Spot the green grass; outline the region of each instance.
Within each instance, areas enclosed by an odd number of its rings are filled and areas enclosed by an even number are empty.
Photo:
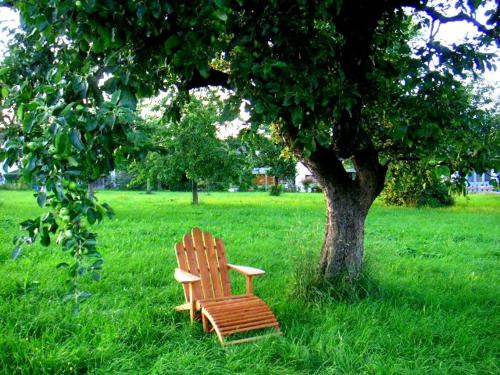
[[[82,305],[80,316],[72,316],[70,305],[63,303],[65,272],[54,267],[67,256],[56,247],[46,248],[36,245],[25,249],[22,257],[16,261],[10,259],[13,235],[19,234],[18,222],[39,213],[31,193],[0,191],[0,373],[9,374],[73,373],[194,374],[499,374],[499,300],[500,196],[471,196],[470,200],[460,199],[455,207],[440,209],[387,208],[376,202],[369,215],[366,227],[366,256],[369,273],[377,291],[358,301],[344,302],[323,299],[316,303],[301,301],[294,293],[295,278],[318,259],[325,216],[322,196],[318,194],[286,194],[278,198],[258,193],[225,193],[201,194],[201,206],[192,207],[188,193],[161,193],[150,195],[134,192],[99,192],[99,199],[110,202],[117,212],[116,218],[98,225],[99,246],[106,260],[101,282],[83,282],[93,297]],[[176,264],[172,246],[194,225],[224,238],[230,262],[266,269],[267,275],[255,281],[255,293],[268,302],[280,321],[284,337],[226,348],[220,347],[214,334],[203,334],[200,324],[190,325],[187,313],[177,313],[172,308],[183,300],[181,288],[173,279],[173,270]],[[238,275],[233,275],[232,282],[236,291],[244,291],[244,280]]]

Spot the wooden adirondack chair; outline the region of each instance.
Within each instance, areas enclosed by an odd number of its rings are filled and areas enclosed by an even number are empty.
[[[228,345],[251,341],[272,335],[281,334],[278,322],[269,307],[260,299],[253,295],[252,280],[254,276],[263,275],[265,271],[254,268],[229,264],[228,265],[223,241],[219,238],[213,238],[209,232],[203,232],[198,228],[194,228],[191,233],[185,235],[182,242],[177,243],[175,247],[178,264],[174,276],[183,286],[186,303],[176,307],[177,311],[189,310],[192,323],[200,311],[204,332],[215,331],[222,345]],[[246,276],[246,295],[232,295],[228,269],[234,270]],[[229,341],[224,341],[227,336],[237,333],[262,329],[271,328],[275,329],[276,333]]]

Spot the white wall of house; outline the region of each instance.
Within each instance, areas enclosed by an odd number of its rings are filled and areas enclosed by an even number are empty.
[[[298,191],[305,192],[305,189],[303,183],[302,183],[304,179],[314,177],[312,173],[302,162],[298,162],[296,166],[296,171],[297,173],[295,179],[295,185]]]

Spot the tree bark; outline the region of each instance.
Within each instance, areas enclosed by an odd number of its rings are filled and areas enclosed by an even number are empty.
[[[151,186],[151,182],[150,178],[147,178],[146,183],[146,194],[151,194],[152,192]]]
[[[197,182],[193,180],[192,183],[192,195],[193,205],[198,205],[199,200],[198,199],[198,187]]]
[[[356,175],[353,179],[345,170],[340,159],[336,157],[336,153],[329,149],[323,149],[313,154],[309,160],[304,160],[305,163],[314,174],[322,188],[326,203],[326,216],[325,235],[320,257],[319,272],[322,277],[331,282],[346,278],[350,282],[356,280],[362,271],[364,251],[364,223],[370,207],[383,188],[387,167],[378,163],[378,155],[374,153],[361,154],[352,158],[356,168]]]
[[[95,193],[94,188],[94,183],[92,182],[88,182],[88,195],[89,199],[94,200]]]
[[[362,269],[364,250],[364,226],[369,207],[375,198],[367,192],[357,191],[350,191],[340,188],[331,182],[326,184],[321,184],[325,196],[327,216],[326,214],[325,236],[322,248],[319,269],[320,274],[326,279],[331,281],[339,278],[346,277],[351,281],[357,278]]]

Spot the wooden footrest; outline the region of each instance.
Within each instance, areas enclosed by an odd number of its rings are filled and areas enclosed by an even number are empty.
[[[225,345],[225,337],[238,333],[268,328],[273,328],[280,334],[279,324],[274,315],[267,305],[262,300],[255,296],[246,296],[228,300],[201,302],[201,311],[205,330],[207,327],[207,320],[211,323],[219,338],[222,344]],[[265,336],[252,337],[241,340],[236,340],[239,342],[245,342],[260,338]],[[237,341],[228,343],[226,344],[235,343]]]

